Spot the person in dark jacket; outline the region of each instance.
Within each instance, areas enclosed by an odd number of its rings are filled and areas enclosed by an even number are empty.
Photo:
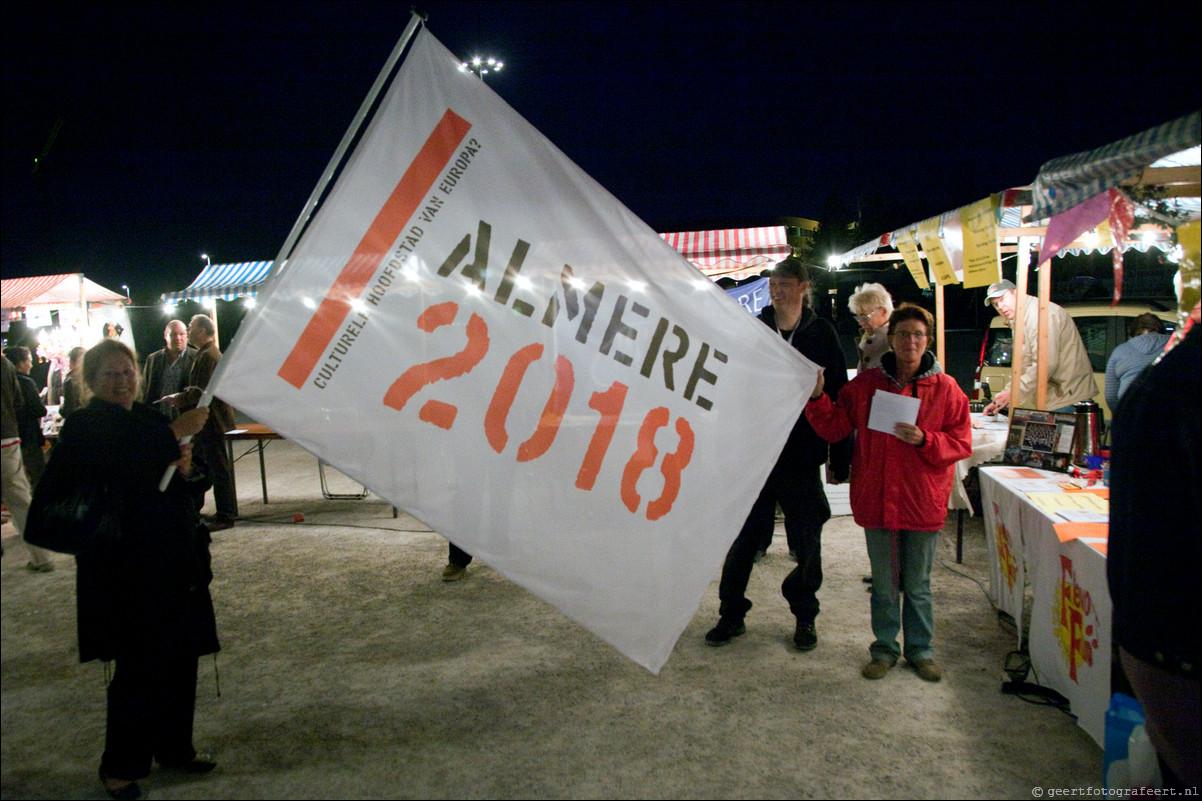
[[[23,465],[18,422],[18,414],[24,403],[16,369],[6,357],[0,356],[0,469],[0,499],[11,514],[14,526],[24,541],[27,519],[31,503],[31,490]],[[31,558],[26,568],[39,573],[52,571],[54,567],[46,551],[25,542]]]
[[[94,396],[88,404],[67,418],[36,495],[62,493],[81,482],[104,480],[121,528],[120,544],[77,556],[77,602],[80,661],[115,660],[115,672],[109,685],[105,749],[99,775],[112,798],[140,798],[137,780],[148,775],[154,759],[162,766],[197,773],[210,771],[216,763],[196,752],[192,740],[198,656],[219,651],[213,607],[208,589],[211,578],[208,535],[200,525],[191,485],[204,479],[191,457],[191,445],[179,445],[179,438],[199,432],[209,414],[204,408],[189,412],[174,422],[135,400],[139,388],[134,353],[118,340],[102,340],[83,359],[82,377]],[[178,468],[165,492],[157,488],[169,464]]]
[[[1190,312],[1193,324],[1182,341],[1136,379],[1115,408],[1110,467],[1110,507],[1107,570],[1113,609],[1113,642],[1118,646],[1122,667],[1147,717],[1146,731],[1161,760],[1165,788],[1188,792],[1202,781],[1202,704],[1199,691],[1202,654],[1196,621],[1197,578],[1202,568],[1202,540],[1199,536],[1199,520],[1202,516],[1202,447],[1202,335],[1198,305]]]
[[[796,619],[794,643],[799,650],[810,651],[818,644],[815,621],[819,611],[818,591],[822,582],[821,551],[821,529],[831,515],[819,471],[829,456],[828,479],[837,484],[847,480],[850,468],[850,439],[830,445],[815,433],[804,415],[799,416],[776,463],[725,560],[719,590],[721,615],[717,625],[706,634],[706,643],[722,646],[746,631],[744,619],[752,604],[745,594],[756,555],[766,537],[771,537],[778,503],[784,514],[788,549],[797,555],[797,566],[782,583],[782,591]],[[758,318],[785,339],[788,344],[827,372],[827,391],[834,395],[846,382],[846,362],[833,325],[817,316],[807,303],[810,278],[808,268],[792,256],[777,264],[770,277],[771,304],[762,311]]]
[[[65,419],[82,405],[82,382],[79,376],[79,366],[86,349],[80,345],[71,349],[68,354],[69,362],[69,369],[62,382],[62,402],[59,409],[59,416]]]
[[[31,489],[36,487],[45,468],[44,444],[46,440],[41,428],[41,421],[47,413],[46,407],[42,402],[37,386],[30,376],[32,365],[32,356],[29,350],[22,346],[13,346],[5,354],[16,369],[22,397],[21,407],[17,411],[17,419],[23,464],[28,475]]]
[[[205,524],[211,533],[234,527],[238,511],[233,469],[226,447],[226,432],[234,428],[233,408],[215,396],[210,403],[211,413],[208,422],[195,441],[197,455],[206,465],[210,473],[216,512]],[[177,394],[166,396],[163,400],[178,409],[188,409],[196,407],[222,359],[222,354],[217,345],[216,325],[207,315],[199,314],[192,317],[187,328],[188,343],[197,350],[187,380],[188,386]],[[198,506],[204,506],[202,493],[197,499]]]

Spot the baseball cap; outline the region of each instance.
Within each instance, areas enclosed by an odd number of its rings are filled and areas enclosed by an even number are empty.
[[[989,286],[984,302],[984,306],[989,306],[991,300],[1000,297],[1009,291],[1016,291],[1016,286],[1013,282],[1004,279]]]

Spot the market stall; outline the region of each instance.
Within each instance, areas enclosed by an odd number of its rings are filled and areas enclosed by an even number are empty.
[[[108,289],[78,273],[3,279],[0,286],[3,310],[3,331],[8,333],[11,323],[23,319],[30,342],[10,342],[33,347],[35,340],[37,355],[52,361],[51,371],[65,374],[68,367],[67,353],[76,346],[90,347],[104,337],[118,338],[130,346],[134,345],[128,312],[129,298],[125,295]]]
[[[208,264],[188,287],[179,291],[163,293],[161,298],[166,306],[173,307],[180,302],[191,301],[197,302],[207,308],[215,324],[218,325],[216,300],[230,301],[245,297],[251,303],[266,280],[273,265],[273,261],[252,261],[223,264]]]
[[[1131,248],[1175,251],[1175,230],[1181,223],[1198,219],[1202,181],[1199,157],[1202,125],[1201,111],[1094,150],[1058,158],[1044,164],[1031,186],[1008,189],[970,204],[895,230],[828,259],[835,271],[854,263],[903,261],[919,287],[935,286],[938,357],[946,364],[943,319],[943,287],[956,284],[968,289],[986,286],[1001,279],[1001,255],[1016,254],[1017,319],[1022,319],[1027,290],[1027,274],[1034,254],[1036,268],[1061,253],[1110,252],[1114,258],[1116,304],[1122,292],[1122,252]],[[1039,270],[1040,346],[1037,406],[1046,399],[1046,334],[1052,270]],[[1013,376],[1022,373],[1022,326],[1015,330]]]
[[[934,284],[939,358],[945,362],[942,321],[944,286],[984,287],[1001,279],[1001,255],[1008,252],[1016,256],[1017,318],[1023,319],[1029,266],[1036,265],[1039,308],[1036,408],[1046,409],[1048,312],[1053,257],[1066,252],[1110,251],[1114,269],[1114,304],[1122,297],[1124,250],[1159,246],[1171,260],[1181,259],[1180,330],[1200,295],[1197,259],[1202,173],[1199,156],[1201,112],[1195,113],[1101,148],[1046,162],[1030,186],[1007,190],[969,205],[886,234],[831,259],[832,269],[867,261],[901,260],[922,287]],[[1019,645],[1028,640],[1034,681],[1067,697],[1080,726],[1101,746],[1111,688],[1111,602],[1106,577],[1108,490],[1069,480],[1064,473],[1035,469],[1020,459],[1011,467],[982,468],[981,480],[993,603],[1019,623]],[[1022,370],[1023,326],[1015,326],[1012,377],[1016,385]],[[1024,638],[1024,591],[1029,585],[1033,598],[1029,632]],[[1057,436],[1072,439],[1072,424]],[[1192,257],[1181,258],[1183,245]]]

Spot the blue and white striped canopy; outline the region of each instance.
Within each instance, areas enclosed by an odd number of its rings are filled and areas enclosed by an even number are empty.
[[[271,260],[226,264],[212,264],[206,267],[186,289],[176,292],[163,293],[161,297],[166,302],[177,302],[189,300],[201,300],[211,298],[230,300],[244,296],[254,296],[265,280],[273,264]]]
[[[1034,182],[1032,211],[1026,216],[1026,221],[1044,220],[1078,205],[1136,175],[1159,159],[1198,145],[1202,134],[1202,111],[1194,113],[1100,148],[1056,158],[1044,164]]]

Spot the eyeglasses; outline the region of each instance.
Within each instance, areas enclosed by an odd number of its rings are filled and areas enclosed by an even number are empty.
[[[880,311],[882,307],[879,307],[871,312],[861,315],[856,315],[855,318],[857,321],[862,323],[867,322],[879,311]]]
[[[920,331],[898,331],[892,333],[892,337],[899,339],[912,339],[917,341],[928,340],[928,333]]]

